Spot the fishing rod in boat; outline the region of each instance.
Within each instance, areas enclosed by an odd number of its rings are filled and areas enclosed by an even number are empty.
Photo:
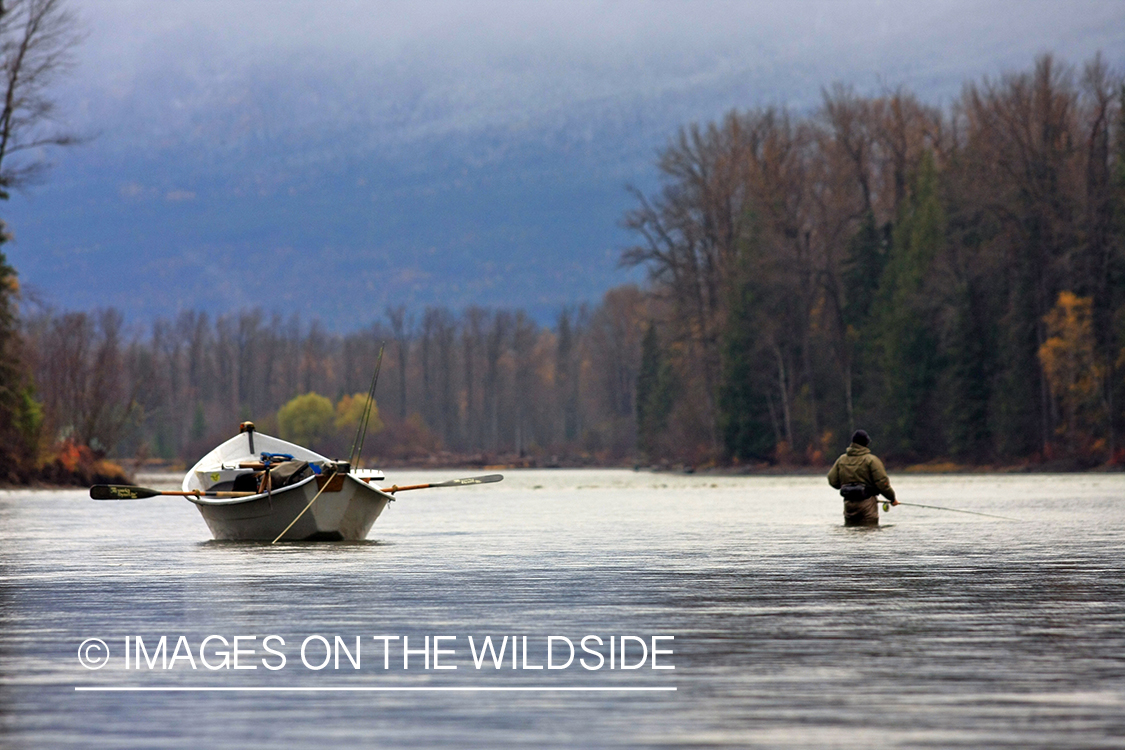
[[[903,505],[930,509],[934,509],[982,516],[1007,520],[1019,521],[1020,519],[999,515],[959,509],[941,506],[937,506],[906,502],[902,501],[897,501],[896,505]],[[888,513],[892,504],[889,502],[883,502],[883,510]]]
[[[364,410],[351,451],[344,473],[350,473],[351,467],[359,469],[358,463],[366,433],[367,425],[374,402],[374,395],[381,366],[385,345],[385,340],[381,344],[371,385],[368,392]],[[297,522],[313,505],[321,495],[331,484],[332,480],[340,470],[334,466],[326,481],[310,501],[270,544],[276,544]]]
[[[365,440],[368,423],[370,419],[374,402],[374,396],[381,367],[385,346],[385,340],[380,346],[373,378],[367,396],[364,409],[349,458],[349,463],[352,467],[359,468],[359,461]]]

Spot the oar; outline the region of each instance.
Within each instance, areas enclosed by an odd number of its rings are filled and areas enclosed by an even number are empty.
[[[482,476],[450,480],[442,482],[402,486],[395,485],[391,487],[379,489],[384,493],[393,494],[399,491],[413,490],[429,488],[464,486],[498,482],[503,479],[503,475],[496,474]],[[364,482],[370,482],[372,478],[364,478]]]
[[[181,496],[227,498],[235,498],[251,496],[259,493],[253,492],[217,492],[189,491],[161,491],[143,487],[120,485],[95,485],[90,488],[90,498],[98,500],[144,499],[159,496]]]
[[[1013,521],[1019,521],[1020,519],[999,515],[978,512],[953,508],[898,501],[897,504],[915,507],[940,510],[970,514]],[[884,502],[883,507],[884,511],[889,511],[890,502]]]

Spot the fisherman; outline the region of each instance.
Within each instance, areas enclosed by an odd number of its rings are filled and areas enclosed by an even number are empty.
[[[838,458],[828,474],[828,482],[834,488],[839,490],[844,499],[844,517],[846,526],[878,526],[879,518],[877,495],[882,494],[893,506],[898,504],[883,463],[869,449],[870,438],[863,429],[855,431],[845,454]]]

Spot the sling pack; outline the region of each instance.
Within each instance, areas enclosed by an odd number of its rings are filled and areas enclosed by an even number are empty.
[[[843,485],[840,489],[840,493],[845,501],[862,501],[869,497],[874,496],[875,492],[869,492],[867,485],[860,483],[851,483]]]

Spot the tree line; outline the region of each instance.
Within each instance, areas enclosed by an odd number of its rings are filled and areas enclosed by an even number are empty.
[[[63,441],[113,455],[195,460],[249,418],[262,430],[298,433],[344,451],[358,395],[366,393],[381,346],[386,343],[377,393],[379,430],[369,442],[371,460],[569,463],[825,464],[844,447],[852,429],[866,428],[883,456],[902,462],[949,460],[972,464],[1064,461],[1072,466],[1122,462],[1125,412],[1125,81],[1098,55],[1076,69],[1044,54],[1030,69],[966,83],[960,96],[945,108],[925,104],[903,87],[864,97],[842,84],[824,90],[821,105],[804,114],[773,106],[733,111],[715,122],[683,126],[658,155],[661,187],[651,195],[633,190],[635,205],[622,219],[637,239],[620,262],[648,269],[648,285],[613,288],[596,304],[565,308],[546,326],[519,310],[392,307],[372,314],[367,327],[344,335],[296,317],[250,309],[215,317],[189,311],[138,330],[127,327],[120,311],[16,313],[14,271],[0,262],[0,347],[6,347],[0,377],[19,386],[3,392],[5,449],[29,460]],[[324,430],[311,432],[306,417],[315,412]]]
[[[1125,128],[1122,77],[1098,55],[1077,70],[1043,54],[1029,70],[968,83],[950,107],[929,106],[902,87],[867,98],[842,85],[825,90],[820,108],[805,116],[772,106],[730,113],[718,122],[683,127],[658,158],[663,188],[651,196],[639,193],[625,223],[641,237],[623,261],[649,269],[652,296],[664,302],[668,313],[648,339],[640,393],[642,446],[664,455],[695,445],[698,452],[743,461],[822,462],[841,449],[854,427],[872,432],[880,452],[909,462],[948,457],[971,463],[1060,460],[1090,464],[1121,460],[1125,356]]]
[[[71,51],[81,38],[80,24],[62,0],[0,0],[0,200],[8,200],[12,191],[29,186],[47,171],[47,150],[75,144],[81,140],[59,123],[50,87],[73,63]],[[42,440],[42,410],[25,356],[21,334],[20,286],[16,269],[10,265],[2,247],[13,238],[6,223],[0,219],[0,482],[22,482],[34,478],[65,479],[83,458],[85,477],[103,476],[102,469],[89,451],[72,444],[67,450],[53,452],[55,461],[46,461],[40,451]]]
[[[102,453],[192,461],[237,431],[239,420],[253,420],[259,430],[302,439],[346,455],[356,422],[354,405],[365,397],[383,349],[376,395],[376,431],[364,453],[373,459],[497,462],[619,462],[632,456],[635,443],[634,394],[647,301],[640,289],[628,286],[610,291],[598,306],[561,309],[553,326],[541,326],[520,310],[426,308],[416,315],[401,306],[391,308],[365,328],[346,334],[329,333],[320,323],[253,310],[214,317],[192,310],[128,335],[120,311],[72,312],[40,311],[24,320],[24,346],[39,392],[43,431],[53,441],[72,440]]]

